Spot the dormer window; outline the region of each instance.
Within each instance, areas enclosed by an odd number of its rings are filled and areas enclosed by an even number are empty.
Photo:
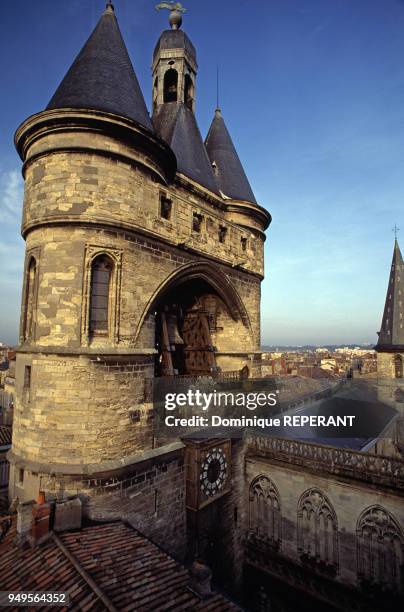
[[[171,68],[164,74],[164,92],[163,97],[165,102],[163,103],[176,102],[178,98],[177,92],[178,86],[178,73],[175,69]]]
[[[241,237],[241,248],[243,252],[246,252],[247,248],[247,238],[245,237]]]
[[[195,212],[193,215],[192,226],[192,230],[197,233],[200,233],[202,228],[203,216],[200,214]]]
[[[160,197],[160,217],[169,221],[171,219],[172,207],[172,200],[168,198],[165,194],[161,194]]]

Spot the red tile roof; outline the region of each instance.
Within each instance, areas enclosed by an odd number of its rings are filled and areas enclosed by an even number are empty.
[[[0,545],[0,574],[1,590],[36,590],[69,591],[72,609],[99,610],[111,609],[141,612],[167,610],[174,612],[182,612],[186,610],[219,612],[241,610],[219,593],[214,593],[208,600],[202,600],[188,588],[190,582],[188,570],[131,527],[121,522],[85,527],[80,530],[54,535],[45,543],[35,548],[22,550],[14,545],[15,529],[11,528]]]

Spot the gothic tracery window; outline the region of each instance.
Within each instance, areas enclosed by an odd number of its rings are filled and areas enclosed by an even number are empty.
[[[90,311],[90,323],[89,330],[91,335],[98,334],[108,334],[109,326],[109,298],[111,278],[113,267],[112,261],[106,255],[102,255],[95,258],[92,263],[91,270]]]
[[[298,507],[298,550],[303,561],[312,562],[323,565],[325,569],[337,571],[338,567],[338,531],[337,518],[334,510],[328,498],[318,489],[312,488],[305,492],[300,499]]]
[[[280,499],[278,491],[274,483],[266,475],[260,475],[252,481],[250,488],[249,502],[250,532],[258,538],[279,547],[281,539],[281,514]]]
[[[359,518],[357,526],[357,543],[358,579],[368,584],[376,585],[398,591],[403,590],[404,576],[404,535],[398,523],[388,511],[379,506],[373,506],[366,509]]]
[[[37,279],[37,263],[34,257],[31,257],[28,265],[26,279],[25,302],[25,310],[23,331],[24,341],[28,340],[32,338],[35,318],[36,285]]]

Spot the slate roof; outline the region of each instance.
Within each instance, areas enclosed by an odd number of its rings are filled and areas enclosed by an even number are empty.
[[[152,131],[152,125],[142,93],[124,42],[112,7],[108,6],[101,17],[97,25],[71,66],[48,105],[47,109],[71,108],[92,109],[117,114],[131,119]]]
[[[157,133],[172,149],[176,155],[178,172],[182,173],[218,195],[218,189],[214,174],[193,112],[183,104],[177,104],[177,102],[171,102],[160,105],[152,118]]]
[[[382,322],[377,347],[392,348],[404,347],[404,310],[402,303],[404,292],[404,263],[397,239],[395,242],[393,256]]]
[[[205,143],[206,148],[211,164],[216,164],[216,170],[215,175],[220,191],[226,196],[233,199],[245,200],[256,204],[256,200],[246,175],[223,118],[220,109],[216,109],[214,118],[210,127]]]
[[[121,522],[91,526],[53,536],[45,543],[32,549],[19,549],[14,545],[15,527],[11,528],[0,545],[0,573],[3,590],[39,590],[66,591],[70,592],[71,610],[107,610],[94,589],[94,584],[110,604],[109,610],[157,611],[164,610],[179,612],[186,610],[219,612],[241,610],[219,593],[214,594],[208,599],[203,601],[187,588],[190,582],[188,572],[185,568],[135,530]]]
[[[163,31],[155,47],[153,54],[153,60],[159,51],[170,49],[184,49],[192,58],[196,62],[196,51],[193,44],[185,32],[180,29],[175,30],[171,29]]]
[[[12,430],[11,426],[1,425],[0,426],[0,447],[7,446],[11,446],[12,440]]]

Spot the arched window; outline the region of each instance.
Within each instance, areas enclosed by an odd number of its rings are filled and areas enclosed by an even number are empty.
[[[396,355],[394,359],[395,377],[398,378],[403,378],[403,361],[401,355]]]
[[[304,493],[299,501],[298,508],[298,550],[302,561],[315,562],[324,565],[324,569],[337,571],[338,567],[338,533],[337,518],[334,510],[328,498],[318,489],[312,488]]]
[[[186,106],[192,110],[193,110],[194,92],[194,87],[192,79],[189,74],[185,74],[184,96],[184,102]]]
[[[266,475],[260,475],[252,481],[250,488],[249,503],[249,523],[250,533],[260,539],[268,542],[277,547],[279,547],[281,540],[281,516],[280,499],[278,491],[274,483]]]
[[[93,260],[91,267],[90,311],[90,323],[89,327],[90,335],[107,335],[109,330],[109,301],[111,278],[113,267],[111,259],[104,255],[100,255]]]
[[[357,541],[358,579],[366,584],[378,585],[385,588],[399,591],[403,591],[404,577],[404,536],[399,524],[389,512],[380,506],[373,506],[366,509],[359,518],[357,525]]]
[[[158,77],[156,76],[153,87],[153,109],[155,109],[157,105],[158,95]]]
[[[170,68],[164,75],[164,103],[171,102],[177,102],[178,77],[178,72],[174,69]]]
[[[35,258],[31,257],[28,265],[26,277],[25,306],[24,326],[23,333],[24,340],[26,341],[32,339],[35,319],[36,286],[37,278],[37,264]]]

